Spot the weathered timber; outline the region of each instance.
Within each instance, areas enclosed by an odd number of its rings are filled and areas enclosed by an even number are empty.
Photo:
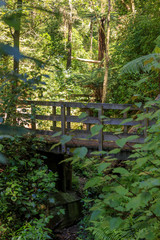
[[[128,104],[119,104],[91,103],[83,104],[85,103],[62,102],[56,102],[50,101],[46,102],[42,101],[23,101],[22,104],[23,107],[31,108],[31,114],[21,114],[23,118],[27,118],[31,117],[31,122],[32,130],[36,130],[36,134],[46,135],[51,136],[57,132],[61,131],[61,136],[66,134],[72,136],[72,140],[67,144],[63,145],[59,148],[64,154],[67,150],[68,146],[75,146],[75,141],[77,144],[77,146],[85,146],[87,140],[93,146],[100,151],[102,151],[109,142],[113,144],[116,140],[121,138],[125,138],[132,135],[128,133],[128,126],[134,126],[138,125],[143,127],[147,127],[148,122],[132,120],[127,122],[124,122],[128,115],[130,118],[132,114],[138,110],[143,110]],[[49,128],[52,130],[38,130],[38,124],[36,124],[36,120],[52,121],[53,125]],[[51,107],[52,111],[50,115],[46,115],[36,114],[36,107],[42,106]],[[127,109],[127,111],[119,118],[111,118],[107,110],[118,110],[119,111]],[[105,131],[110,125],[117,126],[121,127],[123,133],[119,134],[115,134],[114,132],[109,132]],[[91,136],[91,126],[103,124],[104,128],[102,128],[96,136]],[[134,140],[130,140],[130,143],[140,143],[144,142],[144,138],[146,135],[146,131],[143,131],[143,135],[137,134],[140,136]],[[80,113],[85,111],[87,114],[87,116],[83,118],[80,117]],[[59,141],[59,138],[50,138],[55,142]],[[61,122],[61,126],[58,125],[57,122]],[[60,111],[56,109],[60,107]],[[74,129],[76,125],[77,129]],[[79,130],[77,127],[79,125]]]

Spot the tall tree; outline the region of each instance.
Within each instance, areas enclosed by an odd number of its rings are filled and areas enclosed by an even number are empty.
[[[67,51],[67,64],[66,68],[69,69],[71,66],[71,62],[72,46],[72,0],[69,0],[69,9],[68,24],[68,36]]]
[[[106,100],[106,97],[108,84],[108,80],[109,64],[109,49],[110,33],[110,24],[111,8],[111,0],[108,0],[108,8],[107,23],[106,41],[106,45],[105,58],[105,71],[104,78],[103,87],[102,102],[103,104]]]

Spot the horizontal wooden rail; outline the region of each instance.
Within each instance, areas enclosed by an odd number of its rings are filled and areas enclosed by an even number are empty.
[[[100,151],[102,150],[105,142],[114,142],[118,139],[126,137],[133,135],[133,134],[128,133],[128,127],[139,125],[143,127],[146,126],[146,121],[135,121],[137,120],[124,121],[128,116],[130,117],[136,113],[136,111],[142,111],[142,109],[133,106],[129,104],[115,104],[89,103],[85,104],[83,103],[63,102],[59,102],[47,101],[49,102],[41,101],[22,101],[18,107],[19,114],[24,119],[31,119],[31,128],[36,131],[37,134],[40,134],[52,136],[52,135],[60,130],[62,135],[71,135],[75,139],[88,139],[93,140],[98,142],[98,147]],[[50,121],[53,123],[49,130],[45,129],[45,122],[43,125],[43,130],[40,130],[36,121],[43,120],[47,122]],[[95,125],[102,125],[104,126],[97,135],[91,137],[91,128]],[[108,126],[112,126],[116,128],[116,126],[120,126],[123,132],[123,133],[115,135],[114,130],[113,132],[107,131]],[[134,140],[130,140],[130,142],[138,143],[142,143],[144,140],[145,131],[144,129],[138,139]],[[51,112],[47,115],[41,115],[41,106],[47,107],[51,107]],[[110,116],[110,112],[114,111],[114,110],[118,111],[120,117],[116,118]],[[71,125],[77,124],[83,129],[74,129]],[[62,145],[62,151],[66,152],[66,145]],[[84,113],[85,111],[86,115],[82,118],[80,113]],[[126,111],[122,114],[119,112],[126,109]],[[25,109],[26,107],[26,112],[21,111],[20,109]],[[58,123],[61,122],[61,124]]]

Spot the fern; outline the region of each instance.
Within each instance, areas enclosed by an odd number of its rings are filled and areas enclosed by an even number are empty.
[[[121,70],[121,74],[127,74],[136,73],[140,73],[141,71],[145,72],[149,72],[150,70],[154,70],[159,69],[160,71],[160,62],[159,64],[160,58],[160,53],[153,53],[145,56],[143,56],[132,61],[131,61],[124,66]]]

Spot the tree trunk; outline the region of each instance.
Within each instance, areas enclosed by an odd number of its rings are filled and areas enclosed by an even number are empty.
[[[131,0],[131,9],[134,14],[135,12],[135,4],[134,0]]]
[[[91,18],[90,27],[90,49],[91,57],[92,59],[93,45],[93,22]]]
[[[14,43],[14,48],[16,48],[19,52],[20,46],[20,36],[21,20],[21,13],[20,11],[17,15],[17,27],[14,31],[13,37]],[[14,57],[14,65],[13,67],[14,73],[18,74],[19,72],[19,60],[16,60]],[[22,9],[22,0],[17,0],[17,9]]]
[[[106,21],[105,17],[102,17],[100,21],[99,36],[99,40],[98,55],[98,60],[101,61],[103,60],[105,53],[106,48],[105,37],[105,19]]]
[[[14,56],[13,63],[13,70],[15,75],[12,80],[11,91],[12,98],[11,99],[11,108],[8,112],[7,116],[7,120],[10,122],[11,120],[11,123],[16,124],[16,108],[17,102],[18,80],[18,76],[15,76],[19,74],[19,59],[16,59]],[[20,35],[21,21],[21,17],[22,13],[21,10],[19,10],[16,17],[17,25],[12,36],[13,36],[14,45],[14,49],[15,47],[19,52],[20,46]],[[18,9],[22,9],[22,0],[17,0],[17,11]]]
[[[71,62],[72,46],[72,0],[69,0],[69,8],[70,10],[68,22],[68,40],[67,47],[68,51],[67,56],[67,64],[66,69],[69,69],[71,66]]]
[[[109,63],[109,48],[110,32],[110,24],[111,8],[111,0],[108,0],[108,9],[107,24],[107,28],[106,41],[106,45],[105,60],[105,72],[103,86],[102,102],[103,104],[106,100],[106,98],[108,83],[108,79]]]

